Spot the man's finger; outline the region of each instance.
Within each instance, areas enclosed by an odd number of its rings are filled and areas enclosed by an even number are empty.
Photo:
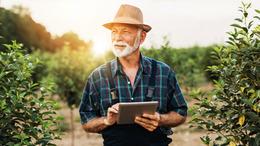
[[[135,122],[143,127],[149,131],[151,131],[151,132],[155,130],[157,127],[156,127],[152,125],[147,124],[142,121],[135,120]]]
[[[153,120],[158,121],[160,120],[160,118],[159,114],[155,113],[156,114],[152,114],[145,113],[144,112],[143,117]]]
[[[147,124],[151,123],[151,120],[141,117],[137,116],[139,117],[136,117],[136,120]]]
[[[118,110],[117,110],[113,108],[109,107],[108,109],[108,113],[111,113],[109,112],[114,113],[118,113]]]
[[[118,111],[119,105],[119,103],[115,104],[111,107],[114,109]]]
[[[136,121],[139,121],[147,125],[151,125],[155,127],[159,126],[158,125],[158,122],[156,121],[151,120],[144,118],[140,117],[136,117]]]
[[[147,125],[151,125],[155,127],[157,127],[159,125],[159,121],[146,119],[147,118],[137,117],[136,116],[136,120],[139,121],[140,121],[146,124]]]

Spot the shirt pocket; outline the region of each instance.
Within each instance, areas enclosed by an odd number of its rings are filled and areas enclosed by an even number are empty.
[[[106,116],[107,114],[107,109],[112,106],[112,99],[111,95],[110,90],[109,88],[101,88],[100,97],[100,115],[102,116]]]

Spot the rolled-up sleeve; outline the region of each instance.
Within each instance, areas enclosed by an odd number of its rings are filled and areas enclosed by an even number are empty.
[[[99,116],[99,106],[97,100],[98,102],[98,94],[94,84],[93,85],[93,80],[90,75],[87,81],[84,89],[82,98],[79,110],[79,112],[81,120],[81,124],[85,123],[94,118]]]
[[[167,107],[168,111],[173,111],[183,116],[187,116],[187,104],[182,92],[180,88],[176,77],[173,71],[171,69],[168,75],[168,99],[169,101]]]

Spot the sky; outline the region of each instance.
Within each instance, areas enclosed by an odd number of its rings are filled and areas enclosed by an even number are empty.
[[[240,0],[0,0],[0,6],[8,9],[15,5],[20,5],[29,8],[32,18],[37,22],[45,26],[47,30],[53,35],[61,35],[70,31],[77,33],[81,39],[86,41],[93,40],[95,44],[96,50],[101,51],[104,49],[108,49],[111,45],[110,36],[110,31],[103,27],[102,25],[109,22],[112,22],[117,11],[121,4],[130,4],[138,7],[142,10],[144,17],[144,23],[149,25],[153,28],[147,35],[146,41],[141,46],[148,48],[152,46],[159,47],[165,43],[163,39],[165,35],[170,42],[170,46],[175,48],[190,47],[195,45],[204,46],[215,44],[224,44],[228,36],[226,33],[234,30],[229,24],[236,23],[235,18],[241,18],[241,14],[237,9],[242,5]],[[244,0],[244,3],[253,3],[249,13],[250,17],[256,16],[254,9],[260,9],[260,0]]]

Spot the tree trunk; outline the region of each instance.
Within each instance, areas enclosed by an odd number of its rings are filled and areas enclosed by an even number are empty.
[[[69,109],[71,109],[71,136],[72,134],[71,146],[74,146],[74,122],[73,118],[74,120],[73,115],[73,110],[74,108],[73,107]]]

